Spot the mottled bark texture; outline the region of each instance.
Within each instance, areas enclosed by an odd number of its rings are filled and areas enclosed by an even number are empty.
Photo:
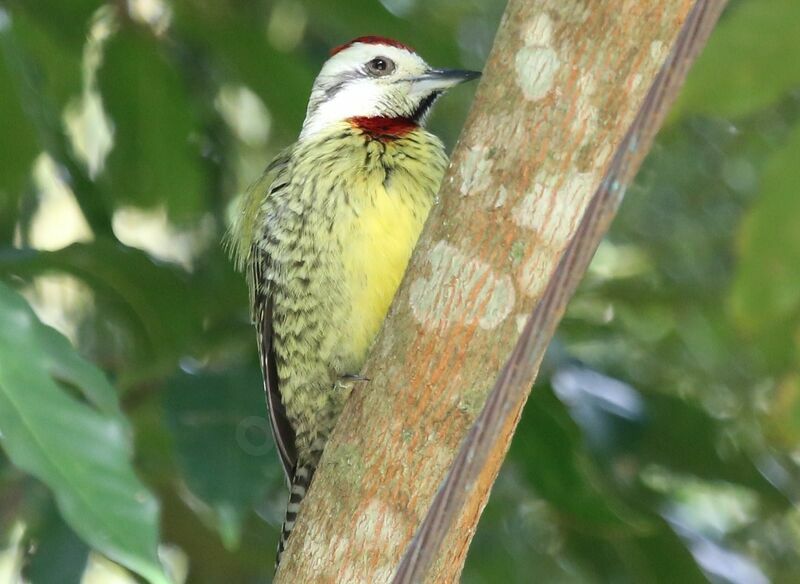
[[[497,384],[520,391],[500,407],[503,413],[461,502],[439,518],[458,515],[445,531],[446,539],[434,563],[414,571],[420,548],[404,566],[402,581],[456,582],[480,514],[504,456],[542,352],[591,253],[614,213],[623,185],[635,171],[647,149],[666,102],[683,76],[679,70],[655,97],[652,90],[664,82],[665,63],[677,57],[687,64],[694,52],[681,48],[681,37],[702,38],[691,26],[699,14],[718,14],[722,0],[510,0],[473,107],[443,186],[439,205],[434,208],[402,286],[364,372],[371,381],[356,388],[331,439],[301,513],[278,576],[278,582],[391,582],[404,554],[510,354],[515,353]],[[649,107],[648,124],[640,121]]]
[[[460,573],[471,537],[463,535],[473,533],[511,439],[547,345],[598,244],[608,228],[622,199],[625,188],[632,179],[649,149],[655,134],[697,54],[704,45],[727,0],[700,0],[691,9],[668,56],[627,134],[617,149],[607,172],[559,263],[512,353],[499,375],[480,414],[460,448],[457,456],[414,538],[408,547],[393,580],[393,584],[455,581]]]

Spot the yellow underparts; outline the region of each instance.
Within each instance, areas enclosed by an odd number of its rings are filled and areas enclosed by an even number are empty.
[[[276,168],[254,191],[244,206],[254,217],[243,217],[238,235],[252,234],[252,241],[267,253],[271,265],[264,282],[251,283],[267,289],[273,300],[273,341],[281,394],[286,411],[297,436],[298,455],[302,459],[314,441],[326,440],[350,389],[345,376],[357,375],[384,320],[439,187],[447,162],[442,143],[420,127],[401,137],[381,140],[345,122],[322,134],[296,144]],[[250,244],[242,240],[236,244],[242,252]]]
[[[343,327],[339,346],[344,362],[349,361],[357,374],[370,346],[380,328],[399,285],[433,200],[438,184],[426,184],[411,173],[394,171],[389,180],[385,181],[385,171],[377,167],[354,173],[350,213],[344,211],[342,219],[335,227],[335,236],[345,243],[342,249],[342,262],[349,300],[349,323]],[[364,147],[385,159],[392,158],[392,164],[402,164],[403,155],[399,145],[371,142]]]

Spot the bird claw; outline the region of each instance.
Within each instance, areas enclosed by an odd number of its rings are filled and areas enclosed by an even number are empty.
[[[342,381],[365,382],[369,382],[371,379],[359,374],[346,374],[341,377]]]

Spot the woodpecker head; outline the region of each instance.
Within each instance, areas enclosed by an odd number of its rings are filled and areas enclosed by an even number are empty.
[[[449,88],[480,76],[479,72],[462,70],[432,69],[412,48],[393,40],[381,37],[361,37],[333,49],[314,84],[300,139],[305,139],[336,123],[356,118],[394,120],[419,125],[423,124],[434,102]]]

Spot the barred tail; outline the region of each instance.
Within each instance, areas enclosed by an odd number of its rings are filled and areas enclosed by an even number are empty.
[[[281,559],[294,526],[301,502],[305,496],[314,472],[314,467],[310,465],[298,466],[295,472],[291,483],[289,500],[287,506],[285,517],[282,527],[281,535],[278,547],[275,568],[280,564]]]
[[[290,488],[290,494],[277,552],[275,567],[277,571],[289,538],[293,530],[300,505],[306,494],[319,462],[327,440],[327,432],[315,439],[307,451],[305,456],[300,457],[293,475]]]

